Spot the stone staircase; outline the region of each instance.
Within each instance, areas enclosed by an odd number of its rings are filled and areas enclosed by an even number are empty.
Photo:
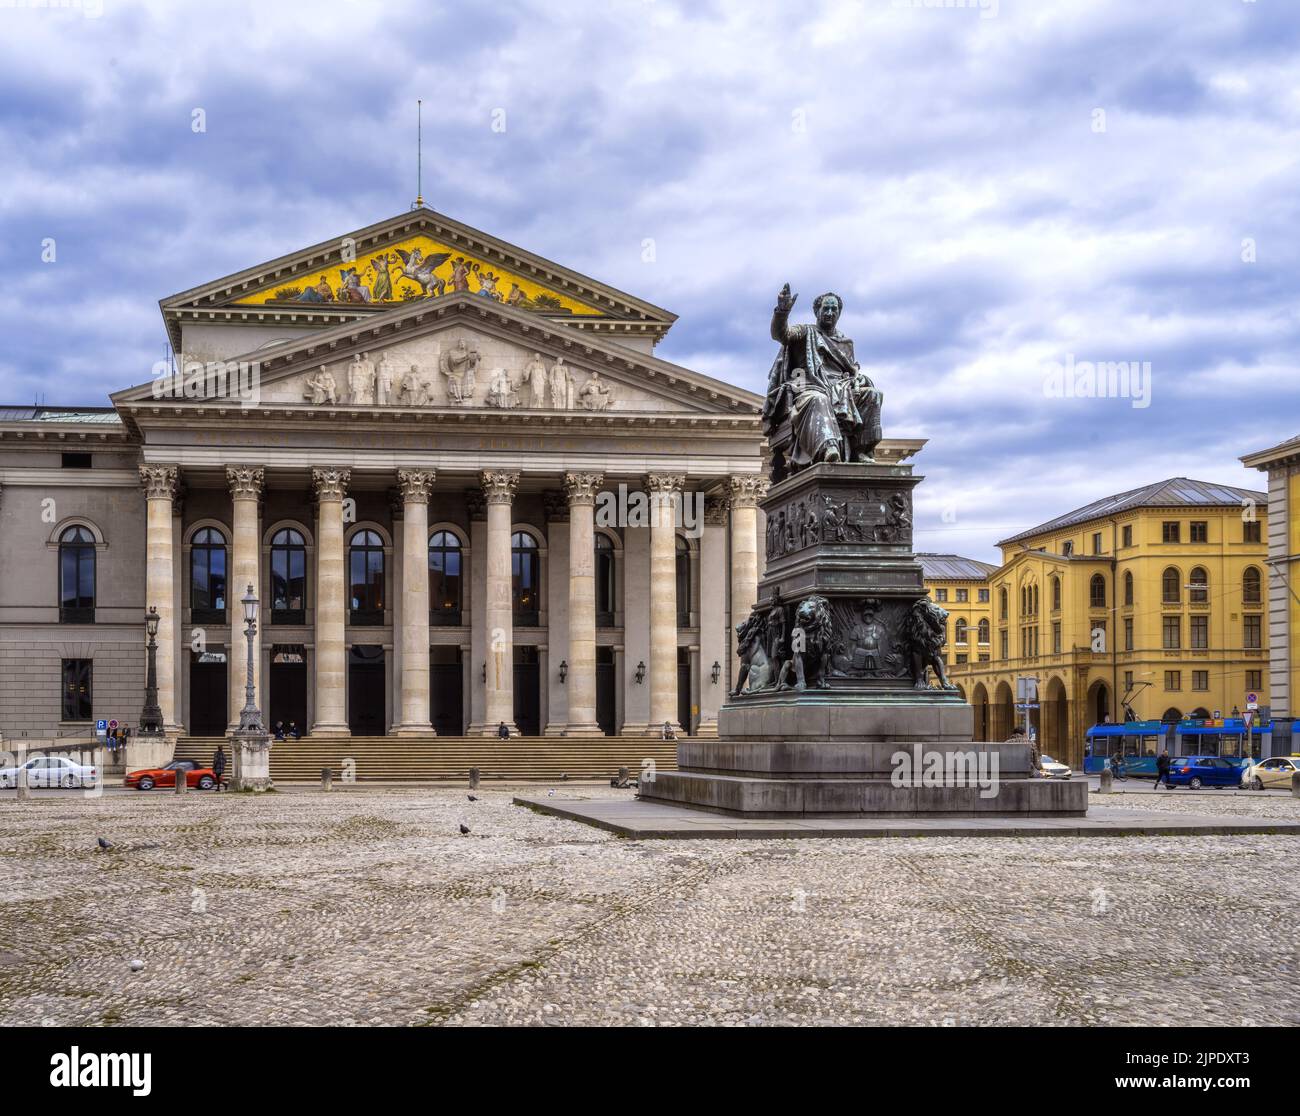
[[[564,773],[572,780],[609,780],[624,765],[635,779],[644,760],[652,759],[658,771],[676,770],[676,742],[634,737],[513,737],[506,741],[490,737],[380,737],[320,740],[306,739],[272,742],[270,765],[274,782],[319,782],[321,768],[331,768],[336,782],[344,778],[348,763],[357,782],[419,782],[467,778],[470,767],[477,767],[483,781],[502,780],[556,781]],[[181,736],[174,757],[209,764],[219,743],[225,743],[228,758],[231,742],[222,738]]]

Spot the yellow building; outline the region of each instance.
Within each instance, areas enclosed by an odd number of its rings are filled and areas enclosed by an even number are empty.
[[[1245,465],[1263,471],[1268,475],[1269,525],[1266,536],[1268,577],[1266,587],[1270,664],[1267,685],[1274,722],[1300,716],[1300,435],[1273,447],[1241,458]],[[1300,749],[1300,738],[1294,739],[1289,749],[1279,744],[1275,736],[1274,752]]]
[[[1268,705],[1266,677],[1268,638],[1264,620],[1266,493],[1175,477],[1103,499],[1000,542],[1004,563],[988,575],[987,585],[965,583],[970,597],[989,589],[990,644],[987,661],[958,647],[950,619],[949,646],[953,680],[975,708],[976,739],[1004,739],[1023,715],[1015,710],[1018,678],[1034,678],[1037,684],[1038,708],[1028,711],[1045,753],[1076,767],[1082,765],[1084,736],[1089,725],[1123,717],[1127,706],[1137,719],[1174,720],[1242,707],[1250,691]],[[957,582],[938,576],[930,586],[951,589]]]
[[[992,651],[992,607],[989,579],[999,568],[990,564],[953,554],[919,553],[915,556],[923,568],[925,583],[932,599],[948,612],[948,640],[943,652],[944,662],[949,671],[964,667],[969,663],[989,662]]]

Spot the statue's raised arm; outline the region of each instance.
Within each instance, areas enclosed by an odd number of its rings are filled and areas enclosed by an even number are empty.
[[[771,324],[771,335],[774,340],[784,344],[789,339],[788,332],[788,317],[796,302],[798,295],[791,293],[789,282],[786,282],[777,296]]]

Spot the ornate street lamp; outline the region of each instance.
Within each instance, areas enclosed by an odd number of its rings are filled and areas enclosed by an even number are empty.
[[[567,661],[562,659],[558,669],[559,673],[559,680],[561,684],[565,684],[567,673]]]
[[[646,667],[644,661],[639,661],[636,668],[635,677],[635,682],[641,685],[644,681],[646,671]]]
[[[158,701],[157,676],[157,646],[156,637],[159,629],[160,617],[155,606],[151,606],[145,616],[145,622],[148,639],[147,650],[147,675],[145,700],[139,720],[139,733],[154,736],[163,735],[163,717]]]
[[[721,673],[721,663],[716,659],[712,665],[711,674],[712,683],[716,685],[719,682]]]
[[[266,735],[261,712],[255,701],[255,689],[253,639],[257,630],[257,615],[259,602],[250,583],[242,600],[247,648],[246,700],[240,714],[239,734]]]

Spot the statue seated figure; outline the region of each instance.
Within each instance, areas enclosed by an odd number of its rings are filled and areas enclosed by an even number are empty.
[[[782,345],[770,372],[763,418],[774,461],[773,481],[818,462],[874,462],[874,450],[880,441],[883,394],[857,364],[852,341],[836,329],[843,303],[835,293],[820,294],[813,302],[814,323],[790,326],[787,320],[797,298],[786,284],[778,296],[771,324],[771,336]]]

